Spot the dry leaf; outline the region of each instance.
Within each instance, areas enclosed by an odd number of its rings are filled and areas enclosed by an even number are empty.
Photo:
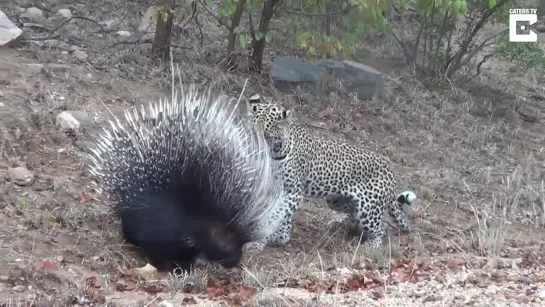
[[[120,281],[115,284],[115,289],[120,292],[131,291],[135,289],[136,287],[134,283],[130,282],[126,282]]]
[[[84,204],[89,202],[97,200],[98,194],[92,193],[88,193],[82,192],[81,195],[79,195],[75,197],[77,202],[80,204]]]
[[[101,288],[102,286],[97,276],[95,275],[91,275],[85,278],[85,282],[88,287],[95,288]]]
[[[58,269],[58,265],[55,263],[51,261],[47,260],[43,261],[43,268],[51,270],[56,270]]]
[[[104,297],[102,291],[101,291],[98,289],[93,289],[90,293],[89,295],[93,303],[98,303],[103,301]]]
[[[217,280],[213,279],[208,279],[206,287],[209,288],[220,288],[221,286],[221,285]]]
[[[184,297],[182,301],[183,304],[197,304],[196,300],[192,297]]]
[[[362,285],[360,284],[360,280],[356,277],[351,277],[353,278],[349,278],[346,283],[349,289],[355,290],[359,289]]]
[[[374,299],[376,300],[380,299],[384,296],[382,292],[378,290],[374,290],[372,291],[371,292],[371,293]]]
[[[163,292],[166,292],[165,286],[160,284],[147,284],[142,286],[141,285],[140,289],[149,294],[155,294]]]

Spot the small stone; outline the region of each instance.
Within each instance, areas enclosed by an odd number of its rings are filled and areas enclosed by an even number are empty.
[[[142,279],[145,280],[149,280],[155,278],[157,274],[157,269],[153,266],[148,263],[143,267],[137,268],[133,271],[135,271],[137,276]]]
[[[44,20],[44,16],[42,10],[38,8],[34,7],[29,7],[31,8],[27,8],[23,14],[21,14],[21,17],[27,19],[32,22],[39,22]]]
[[[87,61],[88,57],[87,53],[81,50],[77,50],[73,52],[74,57],[75,57],[79,60],[83,62]]]
[[[70,10],[71,9],[59,9],[56,14],[57,15],[63,18],[68,19],[72,18],[72,14]]]
[[[79,130],[81,131],[85,131],[94,123],[93,118],[89,116],[86,112],[82,111],[70,110],[65,111],[69,113],[73,116],[71,117],[75,118],[79,123]]]
[[[438,298],[434,296],[429,296],[425,297],[422,301],[423,303],[434,302],[438,300]]]
[[[20,186],[26,186],[33,182],[34,178],[34,174],[29,170],[24,167],[16,167],[14,168],[8,168],[8,176],[13,183]]]
[[[19,286],[14,286],[12,289],[12,291],[17,292],[23,292],[28,289],[26,288],[28,287],[21,285],[17,285]]]
[[[489,296],[493,296],[498,293],[498,289],[499,290],[497,286],[493,285],[489,286],[485,291],[485,294]]]
[[[158,306],[161,307],[173,307],[175,306],[171,303],[167,301],[163,301],[159,303]]]
[[[10,279],[18,279],[23,277],[24,271],[20,268],[13,268],[10,272]]]
[[[63,112],[56,116],[56,125],[61,127],[60,128],[64,131],[73,132],[75,132],[79,129],[80,125],[79,121],[69,112],[65,111],[63,111]]]
[[[99,23],[105,30],[111,30],[116,27],[119,23],[119,21],[115,19],[113,19],[111,20],[103,21]]]
[[[22,132],[20,128],[19,129],[18,127],[14,129],[13,133],[16,140],[20,140],[21,136],[22,136]]]
[[[123,30],[119,30],[121,31],[117,31],[116,34],[119,36],[127,37],[131,37],[131,33],[127,31]]]

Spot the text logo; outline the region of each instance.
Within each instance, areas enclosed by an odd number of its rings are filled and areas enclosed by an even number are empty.
[[[537,34],[533,31],[528,28],[537,22],[537,9],[509,9],[509,42],[537,42]],[[516,33],[520,31],[524,33]]]

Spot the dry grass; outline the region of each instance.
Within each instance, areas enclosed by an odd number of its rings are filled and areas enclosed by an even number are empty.
[[[401,190],[414,190],[420,199],[408,212],[415,226],[411,235],[398,235],[392,230],[384,248],[374,252],[363,250],[358,239],[347,235],[342,219],[328,210],[322,200],[306,200],[297,216],[293,239],[287,246],[267,249],[259,255],[249,255],[243,272],[225,272],[213,266],[200,267],[193,275],[163,274],[155,281],[168,289],[161,299],[180,302],[185,296],[179,292],[190,284],[198,291],[206,288],[206,277],[229,279],[261,290],[255,299],[259,306],[336,306],[355,304],[341,295],[329,297],[292,289],[279,289],[277,285],[288,280],[308,277],[327,278],[364,270],[365,264],[372,262],[383,275],[388,276],[391,262],[401,258],[454,257],[461,254],[478,259],[504,259],[516,256],[511,251],[543,244],[545,199],[543,103],[531,95],[545,95],[542,77],[513,70],[507,75],[489,66],[481,79],[463,89],[446,86],[430,87],[417,80],[402,66],[394,44],[386,38],[369,36],[366,47],[372,55],[365,62],[384,72],[388,80],[383,96],[364,103],[341,91],[316,99],[306,92],[284,93],[274,89],[268,76],[248,76],[243,70],[227,73],[220,70],[224,47],[222,34],[210,19],[201,18],[205,48],[201,48],[197,25],[191,24],[175,37],[175,44],[190,48],[175,50],[176,61],[183,66],[183,81],[209,84],[235,95],[249,77],[252,91],[260,91],[293,108],[299,120],[321,128],[316,133],[355,142],[382,153],[392,161]],[[156,99],[168,91],[170,73],[166,67],[147,58],[149,45],[119,42],[133,40],[113,36],[114,30],[97,36],[98,27],[85,21],[77,20],[58,30],[61,39],[81,46],[89,56],[89,63],[81,64],[57,47],[37,48],[33,43],[20,50],[0,50],[0,66],[7,71],[0,84],[7,84],[0,97],[5,106],[0,109],[0,175],[10,166],[24,165],[37,176],[32,186],[20,187],[6,181],[0,182],[0,254],[3,260],[0,270],[0,300],[6,306],[17,306],[24,301],[64,307],[71,301],[86,305],[92,295],[84,280],[97,275],[108,302],[115,305],[159,303],[158,299],[142,293],[112,291],[120,278],[118,266],[138,266],[145,263],[136,250],[122,245],[117,221],[112,215],[106,202],[79,202],[77,196],[90,192],[91,180],[82,163],[85,152],[108,115],[104,105],[116,113],[131,105]],[[101,20],[119,20],[117,28],[125,30],[137,27],[136,13],[142,4],[100,1],[76,6],[73,14]],[[58,132],[54,126],[55,116],[63,110],[85,110],[91,119],[87,132],[72,138]],[[62,270],[35,277],[24,270],[44,258],[60,264]],[[212,304],[198,300],[197,305]],[[273,58],[266,58],[267,68]],[[44,34],[29,32],[34,37]]]

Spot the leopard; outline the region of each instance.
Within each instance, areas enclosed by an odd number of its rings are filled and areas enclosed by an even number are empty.
[[[386,209],[400,231],[411,232],[411,224],[403,206],[412,205],[416,200],[416,194],[409,190],[396,195],[396,182],[388,160],[380,154],[357,145],[315,135],[303,124],[294,119],[292,110],[272,101],[267,101],[258,93],[253,93],[246,101],[247,115],[251,123],[261,130],[269,146],[270,154],[279,184],[283,184],[285,191],[282,208],[279,214],[283,220],[278,229],[259,244],[277,246],[286,244],[291,240],[293,225],[293,218],[304,197],[325,198],[326,205],[332,210],[347,214],[350,228],[365,236],[364,246],[375,249],[381,246],[386,232],[382,219]]]

